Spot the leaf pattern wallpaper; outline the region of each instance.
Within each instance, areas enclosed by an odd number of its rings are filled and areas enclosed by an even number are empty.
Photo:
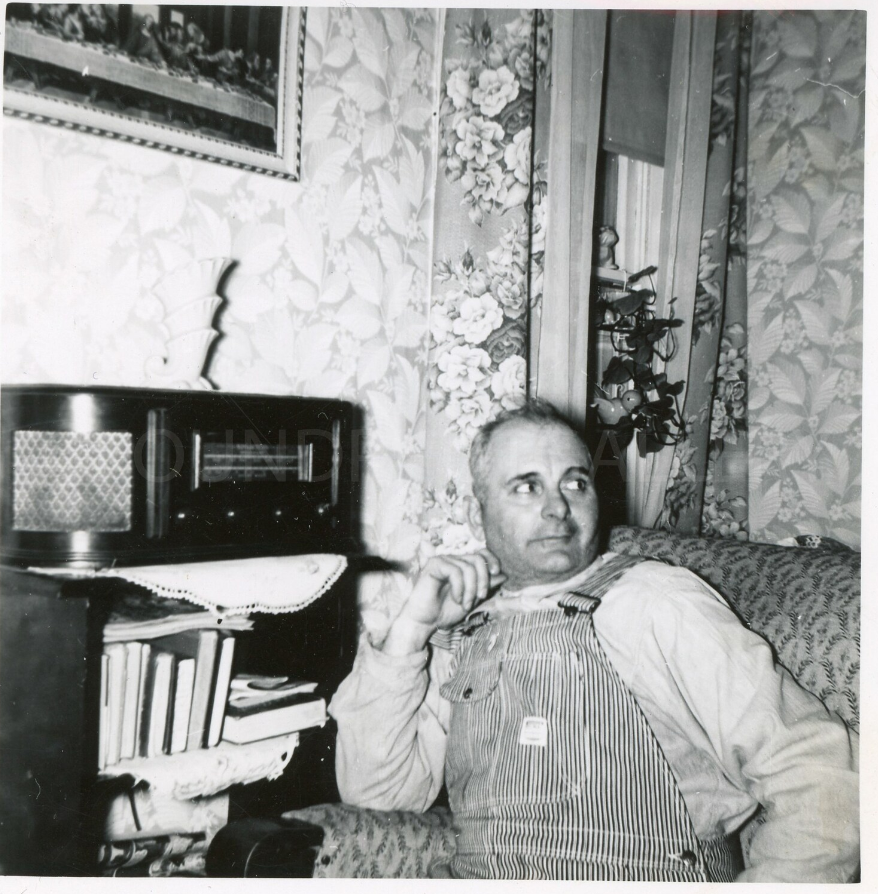
[[[218,389],[338,397],[354,400],[364,408],[362,490],[364,540],[370,551],[394,560],[410,560],[417,551],[424,465],[425,401],[433,200],[438,13],[434,10],[308,9],[303,112],[303,174],[298,184],[97,137],[9,119],[4,119],[3,382],[149,385],[144,367],[150,357],[162,355],[166,337],[162,305],[151,289],[164,276],[199,258],[229,257],[238,262],[227,281],[216,327],[221,332],[205,374]],[[400,598],[399,585],[376,576],[362,587],[366,621],[387,613],[387,599]]]
[[[749,395],[749,526],[753,540],[774,541],[805,533],[826,534],[857,548],[860,544],[862,432],[863,201],[866,13],[859,10],[754,14],[749,102],[747,259]]]

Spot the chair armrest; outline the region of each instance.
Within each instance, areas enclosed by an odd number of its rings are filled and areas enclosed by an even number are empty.
[[[320,827],[324,833],[314,866],[314,878],[429,878],[432,866],[448,863],[457,848],[450,810],[436,806],[424,813],[371,810],[338,803],[320,805],[285,813],[284,817]]]
[[[208,877],[297,878],[308,878],[313,876],[315,859],[323,839],[323,830],[318,826],[295,819],[261,819],[251,818],[232,822],[221,828],[211,842],[206,855],[205,870]]]

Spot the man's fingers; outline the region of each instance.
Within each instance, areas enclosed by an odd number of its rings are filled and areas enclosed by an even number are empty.
[[[489,550],[486,548],[479,551],[476,555],[481,556],[485,562],[489,571],[492,576],[501,574],[501,570],[500,563],[496,556]]]
[[[460,599],[458,600],[463,609],[468,612],[472,608],[476,601],[478,594],[478,574],[474,563],[470,557],[466,556],[455,557],[452,560],[459,569],[462,577],[463,585]]]
[[[476,574],[476,586],[475,601],[480,602],[487,598],[489,586],[490,575],[488,565],[484,557],[480,554],[477,554],[472,557],[472,561]]]
[[[458,604],[464,613],[468,613],[478,604],[487,598],[491,589],[504,581],[506,576],[500,571],[499,560],[487,549],[472,554],[435,556],[429,562],[424,571],[438,583],[440,599],[450,598],[454,602]]]
[[[465,589],[465,580],[463,570],[458,563],[449,557],[444,557],[440,567],[440,571],[447,588],[447,594],[458,604],[463,605]]]
[[[493,588],[500,585],[507,579],[505,574],[502,572],[499,560],[492,552],[487,549],[481,549],[478,554],[485,561],[489,574],[489,588]]]

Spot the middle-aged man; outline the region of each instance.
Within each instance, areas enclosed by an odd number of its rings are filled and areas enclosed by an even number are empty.
[[[434,557],[427,562],[382,644],[363,643],[352,672],[332,700],[331,711],[338,723],[337,779],[343,800],[369,808],[426,810],[446,783],[457,834],[457,852],[444,873],[457,877],[844,882],[855,874],[859,859],[857,738],[774,662],[769,644],[742,625],[719,594],[685,569],[609,554],[598,556],[598,509],[589,454],[578,436],[548,403],[531,402],[482,428],[469,455],[475,492],[470,521],[488,547],[472,555]],[[762,804],[767,820],[752,837],[745,871],[734,834]]]

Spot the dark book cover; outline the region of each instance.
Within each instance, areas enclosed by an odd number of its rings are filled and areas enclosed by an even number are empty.
[[[302,704],[321,700],[319,696],[314,693],[295,692],[267,703],[239,706],[232,702],[226,707],[226,717],[246,717],[258,714],[268,713],[272,711],[294,705]]]

